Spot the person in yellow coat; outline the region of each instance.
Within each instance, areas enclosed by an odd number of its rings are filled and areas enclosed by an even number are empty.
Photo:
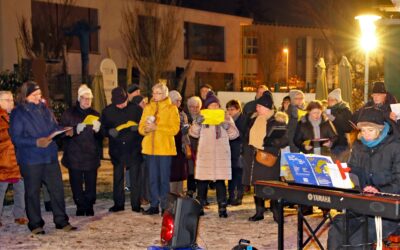
[[[174,136],[177,134],[180,128],[180,119],[177,107],[173,105],[168,95],[168,88],[164,84],[158,83],[152,87],[152,98],[150,102],[144,109],[139,125],[139,133],[144,136],[142,143],[142,152],[145,156],[149,175],[150,195],[150,208],[143,213],[150,215],[155,214],[159,214],[159,204],[163,212],[166,207],[167,195],[169,192],[170,170],[172,156],[177,155]]]

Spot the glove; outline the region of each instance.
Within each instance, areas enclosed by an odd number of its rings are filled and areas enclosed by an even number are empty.
[[[83,131],[86,126],[87,125],[83,123],[79,123],[76,128],[77,133],[78,135]]]
[[[230,126],[230,123],[228,122],[222,122],[221,124],[222,128],[225,128],[223,129],[228,130]]]
[[[118,136],[119,132],[120,131],[118,131],[114,128],[112,128],[108,130],[108,132],[111,137],[116,138]]]
[[[138,131],[138,125],[133,125],[135,126],[131,126],[130,129],[131,131],[136,132]]]
[[[97,121],[93,121],[93,129],[96,133],[99,132],[101,124],[101,122]]]
[[[189,124],[185,124],[181,129],[182,136],[183,135],[187,135],[189,131],[190,125]]]
[[[194,120],[195,123],[200,124],[203,122],[204,122],[205,119],[204,116],[200,115],[198,115]]]
[[[36,143],[37,147],[43,148],[47,148],[52,141],[50,138],[46,137],[43,137],[38,139],[37,138]]]

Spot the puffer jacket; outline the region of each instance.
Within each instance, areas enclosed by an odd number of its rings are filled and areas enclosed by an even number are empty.
[[[190,128],[189,133],[193,138],[199,138],[195,172],[195,178],[199,180],[231,180],[231,154],[229,141],[239,137],[239,132],[232,118],[226,115],[225,122],[229,124],[228,129],[224,129],[221,125],[207,125],[194,123]],[[220,132],[220,136],[216,138],[217,128]]]
[[[12,181],[21,178],[19,167],[17,163],[14,146],[12,143],[10,136],[8,132],[9,126],[9,116],[6,111],[0,108],[0,182]]]
[[[58,149],[57,144],[53,141],[45,148],[37,147],[36,143],[37,139],[48,136],[52,133],[62,128],[58,126],[54,116],[44,103],[35,104],[33,103],[24,103],[19,105],[11,112],[10,121],[10,132],[11,138],[15,146],[17,160],[19,165],[32,165],[53,163],[58,161],[57,153]]]
[[[344,102],[341,102],[331,107],[328,107],[331,109],[331,113],[335,118],[333,121],[333,125],[335,126],[338,136],[338,137],[333,147],[338,146],[348,146],[349,144],[347,140],[346,133],[350,133],[353,129],[352,125],[351,127],[351,122],[352,114],[349,107],[348,108],[348,104]]]
[[[88,171],[96,169],[100,166],[100,161],[101,151],[100,142],[102,138],[101,132],[96,133],[90,125],[87,125],[79,135],[74,131],[74,137],[65,137],[63,146],[64,152],[62,160],[62,164],[67,168],[85,171]],[[88,115],[93,115],[100,118],[100,114],[91,108],[84,110],[80,108],[79,103],[77,105],[65,111],[61,118],[60,124],[63,126],[76,128],[78,124],[83,122]]]
[[[389,134],[383,141],[376,146],[371,148],[363,145],[361,141],[356,141],[353,146],[350,158],[348,164],[351,169],[351,172],[357,175],[360,181],[360,186],[363,188],[369,185],[374,186],[382,192],[400,194],[400,142],[394,134]]]
[[[161,101],[156,102],[152,99],[148,105],[144,108],[142,116],[139,125],[139,133],[144,136],[142,143],[142,153],[148,155],[168,156],[177,155],[175,141],[174,136],[179,132],[180,126],[180,119],[178,110],[176,106],[172,104],[169,97]],[[157,128],[155,131],[148,133],[145,132],[146,121],[149,116],[155,116],[156,120],[155,121]]]

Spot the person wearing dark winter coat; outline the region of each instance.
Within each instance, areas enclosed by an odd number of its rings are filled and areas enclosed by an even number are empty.
[[[332,122],[336,129],[337,135],[338,136],[336,142],[332,145],[331,150],[331,154],[334,161],[338,160],[341,162],[347,162],[350,151],[349,143],[347,137],[346,133],[350,133],[353,129],[351,124],[351,120],[352,114],[348,105],[348,104],[343,101],[341,95],[341,90],[338,88],[329,93],[327,99],[328,103],[328,109],[326,110],[326,114],[329,120]]]
[[[198,143],[199,139],[193,137],[189,135],[191,155],[190,159],[188,159],[188,169],[187,188],[187,192],[188,196],[193,197],[193,196],[196,191],[196,185],[197,187],[196,181],[194,178],[194,173],[196,158]],[[197,96],[191,96],[187,101],[187,107],[188,113],[187,111],[188,123],[192,124],[194,120],[196,120],[200,113],[202,102],[201,98]]]
[[[128,95],[122,87],[117,87],[112,90],[112,104],[108,105],[103,111],[100,119],[102,126],[101,125],[102,133],[109,138],[109,153],[113,167],[113,195],[114,205],[108,210],[111,212],[116,212],[124,210],[125,199],[124,188],[124,168],[130,169],[129,173],[131,182],[131,191],[130,195],[132,212],[141,212],[140,201],[140,194],[141,194],[139,182],[142,158],[141,149],[142,136],[138,132],[138,125],[143,111],[138,105],[128,104]]]
[[[242,184],[245,186],[246,190],[250,190],[251,181],[250,183],[251,168],[254,156],[254,148],[248,145],[248,141],[247,138],[243,145],[243,163],[242,180]],[[255,99],[251,101],[246,103],[243,108],[243,113],[245,117],[245,127],[250,129],[249,125],[251,122],[252,117],[256,111],[257,100],[262,96],[264,92],[269,91],[267,86],[265,85],[259,85],[257,88],[257,93],[256,91]]]
[[[185,145],[189,145],[190,141],[188,135],[189,124],[188,123],[188,119],[185,113],[180,109],[182,98],[179,92],[175,90],[169,91],[169,96],[173,105],[174,105],[178,108],[180,120],[180,129],[178,133],[174,136],[177,155],[172,157],[171,167],[170,184],[170,192],[177,194],[183,194],[183,181],[187,179],[188,173],[188,162],[186,158],[185,151]]]
[[[372,100],[368,101],[365,105],[354,113],[352,119],[353,123],[356,123],[359,117],[362,110],[369,107],[373,107],[378,109],[382,111],[385,117],[385,119],[393,125],[394,133],[399,134],[399,125],[395,126],[394,125],[397,121],[396,115],[391,109],[390,104],[396,104],[397,102],[396,98],[391,94],[387,91],[384,82],[376,82],[373,84],[372,95],[371,93]]]
[[[100,165],[101,145],[102,136],[100,132],[101,123],[99,122],[100,114],[91,108],[91,104],[93,96],[91,89],[85,85],[81,85],[78,91],[78,100],[75,106],[65,111],[61,118],[61,125],[74,128],[74,137],[65,138],[63,146],[64,152],[62,160],[62,164],[68,169],[70,183],[74,201],[77,207],[76,216],[94,216],[93,206],[96,199],[96,192],[97,170]],[[97,120],[83,122],[89,117],[97,117]]]
[[[243,160],[242,156],[243,146],[246,130],[246,119],[243,113],[241,112],[242,110],[240,102],[237,100],[230,100],[226,105],[227,113],[231,116],[235,123],[235,125],[239,131],[239,137],[233,140],[229,141],[230,145],[231,155],[232,179],[228,181],[228,197],[229,197],[227,201],[228,205],[236,206],[242,204],[243,192],[242,176],[243,170]]]
[[[256,150],[261,150],[272,154],[277,157],[275,164],[271,167],[267,167],[256,161],[254,155],[251,170],[251,177],[250,182],[254,185],[257,180],[279,180],[280,176],[280,150],[288,145],[287,133],[274,138],[267,136],[275,127],[286,127],[286,124],[284,120],[277,119],[274,111],[272,110],[273,106],[273,100],[270,92],[265,92],[257,101],[257,116],[251,120],[249,135],[249,145],[253,146]],[[264,199],[260,197],[254,196],[256,210],[256,214],[249,218],[249,221],[258,221],[264,219],[265,203]],[[274,220],[277,221],[279,211],[277,209],[277,204],[275,200],[271,200],[270,202]]]
[[[393,129],[386,119],[383,113],[378,109],[371,107],[363,110],[358,119],[357,126],[361,131],[359,135],[359,140],[354,143],[348,163],[352,173],[358,176],[363,192],[374,193],[382,192],[387,193],[400,194],[400,142],[397,137],[393,134]],[[348,211],[351,217],[348,221],[349,225],[348,232],[355,232],[351,235],[348,235],[350,245],[357,246],[361,244],[370,244],[376,241],[376,225],[373,217],[368,217],[368,238],[366,242],[362,241],[363,231],[360,225],[365,219],[359,215]],[[333,220],[333,225],[330,227],[328,235],[328,249],[342,249],[343,239],[342,233],[340,229],[344,219],[344,214],[339,214]],[[394,221],[382,218],[382,235],[383,239],[398,229],[398,221]]]
[[[299,121],[302,117],[302,114],[305,113],[305,97],[304,93],[300,90],[296,90],[294,89],[289,91],[290,102],[291,102],[286,112],[287,113],[289,117],[288,126],[288,135],[290,150],[292,153],[296,153],[300,151],[298,147],[296,146],[294,142],[294,138],[297,126]]]
[[[40,190],[42,183],[46,186],[49,191],[54,221],[57,229],[62,229],[66,231],[76,230],[76,227],[71,226],[65,209],[64,190],[60,168],[58,160],[58,149],[50,134],[62,128],[58,126],[54,116],[41,100],[41,90],[35,82],[29,81],[22,84],[18,106],[12,111],[10,119],[10,135],[15,146],[17,159],[25,184],[25,199],[27,216],[29,220],[28,225],[33,234],[45,234],[43,227],[45,223],[42,219],[40,205]],[[67,135],[72,136],[72,130],[68,130]]]
[[[318,101],[313,101],[308,104],[307,109],[307,114],[301,118],[301,119],[298,123],[295,133],[294,139],[294,143],[298,149],[299,148],[301,152],[308,154],[312,153],[315,154],[322,154],[324,155],[329,154],[329,150],[331,146],[335,144],[337,137],[336,129],[332,123],[322,112],[322,104]]]

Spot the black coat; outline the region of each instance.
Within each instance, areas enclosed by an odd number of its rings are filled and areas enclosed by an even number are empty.
[[[233,140],[230,140],[229,143],[230,143],[231,157],[232,168],[236,168],[241,167],[240,158],[240,157],[242,153],[242,147],[245,140],[246,126],[246,120],[245,115],[241,113],[235,120],[235,124],[239,131],[239,137]]]
[[[280,174],[280,156],[281,158],[280,150],[288,145],[289,141],[288,140],[287,133],[279,138],[268,138],[267,135],[264,139],[264,150],[269,152],[276,156],[277,156],[277,160],[274,166],[270,167],[267,167],[258,163],[254,157],[254,162],[252,165],[251,178],[250,183],[252,184],[259,180],[279,180]],[[276,126],[285,126],[286,124],[282,122],[277,121],[273,115],[267,122],[266,135]],[[255,118],[251,120],[250,129],[254,123]]]
[[[305,145],[303,144],[305,141],[315,139],[313,127],[311,123],[308,118],[308,113],[299,121],[295,131],[294,140],[294,144],[299,148],[301,152],[306,153],[313,153],[313,149],[323,145],[320,145],[326,142],[319,142],[310,144],[314,148],[310,150],[305,150]],[[331,121],[327,119],[323,114],[322,116],[322,120],[319,126],[320,128],[320,138],[329,138],[333,145],[336,143],[337,138],[337,134],[334,126]]]
[[[343,102],[342,102],[330,107],[331,113],[335,118],[333,122],[332,122],[336,129],[337,135],[338,135],[337,139],[335,143],[332,147],[341,146],[347,146],[349,145],[347,140],[346,133],[350,133],[353,129],[351,122],[352,114],[347,104]]]
[[[95,133],[91,126],[87,125],[81,133],[77,136],[76,129],[77,124],[83,122],[87,115],[93,115],[99,117],[99,113],[91,108],[84,110],[80,108],[79,103],[74,107],[70,108],[63,113],[61,120],[61,125],[74,127],[74,136],[70,137],[64,137],[64,141],[63,145],[64,153],[62,159],[62,164],[66,167],[70,169],[89,171],[97,169],[100,165],[101,149],[102,151],[101,144],[102,136],[101,132]]]
[[[400,142],[393,134],[390,134],[379,144],[371,149],[361,143],[360,141],[356,141],[353,146],[350,158],[348,164],[351,169],[351,172],[357,175],[360,181],[360,186],[363,188],[369,185],[376,187],[379,190],[383,192],[400,194]]]
[[[101,118],[102,126],[102,131],[105,136],[109,137],[109,153],[112,161],[118,160],[122,160],[121,156],[122,157],[129,157],[128,161],[134,160],[138,157],[141,157],[141,143],[143,138],[138,131],[134,131],[130,128],[122,129],[124,130],[119,131],[118,135],[115,139],[109,134],[109,130],[117,127],[129,121],[133,121],[139,124],[143,111],[141,107],[132,103],[128,103],[127,107],[120,109],[113,105],[112,104],[108,106],[103,110]]]

